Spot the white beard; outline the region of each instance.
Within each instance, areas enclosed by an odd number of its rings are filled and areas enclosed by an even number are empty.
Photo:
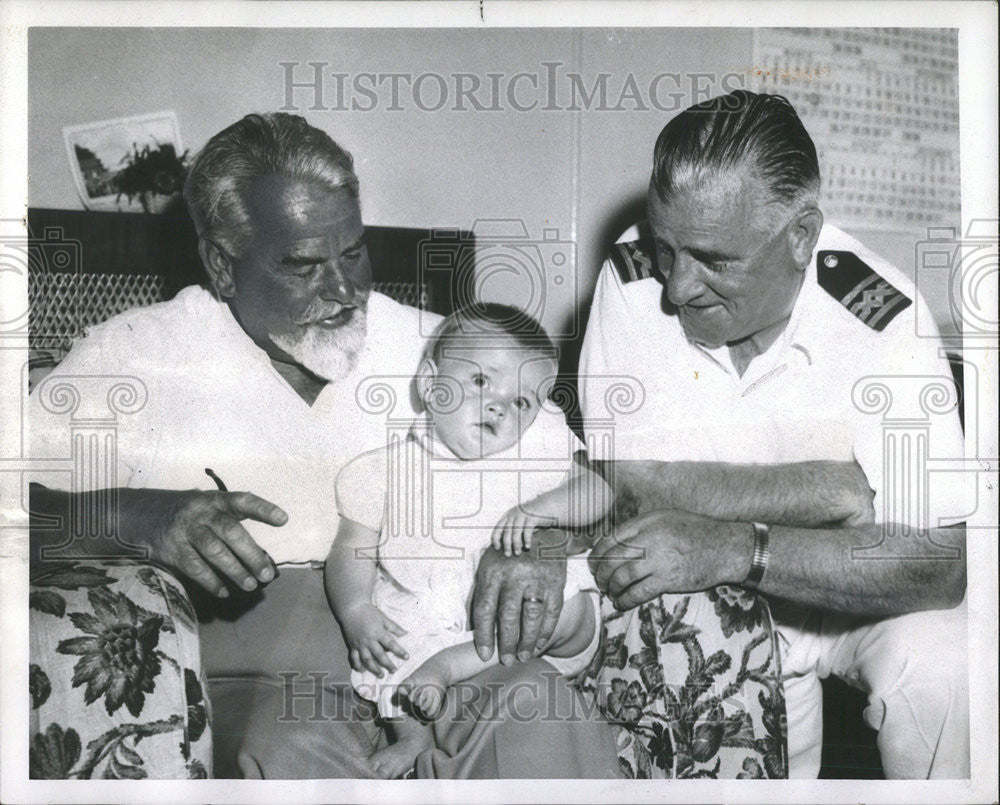
[[[284,334],[272,336],[272,341],[302,366],[323,379],[332,382],[342,379],[355,367],[366,338],[367,330],[366,311],[356,307],[350,319],[339,328],[329,329],[315,325],[305,327],[298,337]]]

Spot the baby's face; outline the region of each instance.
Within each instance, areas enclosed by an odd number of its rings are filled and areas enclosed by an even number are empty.
[[[445,347],[429,382],[429,391],[425,398],[436,436],[451,450],[462,459],[480,458],[501,451],[515,444],[534,420],[552,385],[556,371],[555,361],[540,354],[520,347],[513,338],[503,335],[480,337],[452,338]]]

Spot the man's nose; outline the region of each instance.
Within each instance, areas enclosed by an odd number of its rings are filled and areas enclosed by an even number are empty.
[[[666,293],[671,303],[677,306],[683,306],[699,296],[704,292],[704,285],[699,277],[700,266],[697,261],[692,258],[683,255],[675,258],[667,276]]]
[[[335,261],[324,267],[321,280],[320,297],[328,301],[336,301],[343,304],[353,303],[356,292],[354,285]]]

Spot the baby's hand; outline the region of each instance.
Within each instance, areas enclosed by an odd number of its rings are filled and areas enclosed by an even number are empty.
[[[492,536],[492,545],[497,550],[502,550],[507,557],[513,554],[518,555],[523,551],[531,548],[531,535],[534,529],[553,525],[557,522],[555,517],[546,517],[539,514],[526,512],[522,508],[515,506],[503,515],[493,531]]]
[[[368,670],[380,678],[383,676],[383,668],[395,673],[396,668],[389,656],[389,651],[405,661],[409,656],[395,638],[407,634],[406,630],[384,615],[378,608],[371,604],[363,604],[354,608],[344,617],[341,625],[346,643],[349,649],[349,659],[352,669],[359,672]]]

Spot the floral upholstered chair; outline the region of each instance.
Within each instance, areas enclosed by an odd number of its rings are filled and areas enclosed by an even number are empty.
[[[44,561],[32,569],[30,599],[30,727],[29,772],[32,779],[178,779],[211,777],[212,746],[209,705],[205,696],[196,619],[186,594],[178,582],[159,568],[133,563]]]

